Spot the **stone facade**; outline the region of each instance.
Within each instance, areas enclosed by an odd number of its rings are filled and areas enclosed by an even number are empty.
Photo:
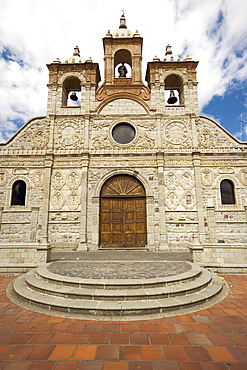
[[[64,63],[57,60],[48,65],[49,75],[47,115],[30,120],[6,144],[0,144],[0,217],[1,235],[0,248],[6,256],[5,265],[11,263],[10,248],[19,246],[24,250],[30,248],[74,250],[96,250],[102,247],[100,234],[101,190],[106,181],[115,175],[128,175],[139,180],[145,190],[146,218],[146,242],[143,247],[150,250],[179,250],[191,248],[192,258],[200,263],[212,264],[217,258],[218,264],[246,264],[247,232],[247,171],[246,167],[247,145],[240,142],[212,119],[199,115],[197,89],[196,68],[198,63],[187,57],[183,60],[173,56],[169,45],[164,61],[157,58],[148,63],[146,77],[147,84],[142,82],[142,39],[139,34],[128,30],[122,16],[119,30],[107,34],[103,40],[105,59],[105,81],[101,84],[98,64],[80,57],[79,48],[75,48],[74,55]],[[114,130],[124,124],[134,137],[123,143],[114,137]],[[222,201],[222,185],[225,179],[229,185],[234,200],[230,202]],[[17,204],[12,195],[24,184],[25,188],[24,204]],[[128,67],[128,73],[119,77],[118,69],[122,62]],[[175,92],[177,102],[168,105],[166,95]],[[36,253],[34,264],[41,261]],[[75,95],[77,100],[70,99],[71,93]],[[219,254],[214,251],[221,247]],[[24,259],[23,264],[31,262]]]

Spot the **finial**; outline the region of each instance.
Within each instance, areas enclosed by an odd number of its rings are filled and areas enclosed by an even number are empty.
[[[79,56],[80,58],[80,53],[79,48],[77,45],[74,49],[73,57],[74,56]]]
[[[122,28],[127,29],[125,15],[125,10],[122,10],[122,15],[120,19],[120,24],[119,29],[120,29]]]
[[[166,54],[164,55],[171,55],[172,54],[172,50],[170,45],[168,44],[166,47]]]

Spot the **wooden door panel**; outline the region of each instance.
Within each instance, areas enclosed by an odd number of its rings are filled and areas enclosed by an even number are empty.
[[[120,247],[124,246],[128,247],[145,246],[146,242],[146,206],[145,191],[142,184],[134,177],[127,175],[119,175],[107,180],[101,191],[100,216],[100,242],[102,247]]]

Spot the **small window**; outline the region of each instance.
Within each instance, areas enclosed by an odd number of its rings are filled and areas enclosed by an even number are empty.
[[[112,133],[113,138],[117,143],[122,144],[127,144],[133,141],[135,137],[136,133],[134,127],[131,125],[127,123],[119,123],[113,128]]]
[[[221,199],[221,203],[224,204],[235,204],[234,183],[230,180],[222,180],[220,184]]]
[[[22,180],[18,180],[16,181],[15,181],[12,187],[12,194],[11,201],[11,205],[20,205],[25,206],[26,190],[26,183]]]

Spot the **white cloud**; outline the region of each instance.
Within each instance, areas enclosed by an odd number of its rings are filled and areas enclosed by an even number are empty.
[[[81,56],[86,59],[90,56],[100,64],[101,74],[103,79],[103,52],[102,39],[109,28],[112,32],[119,27],[121,4],[110,0],[74,0],[70,2],[63,0],[9,0],[0,3],[0,51],[9,50],[11,60],[0,60],[0,69],[1,73],[0,82],[0,131],[2,131],[2,139],[6,139],[17,129],[12,121],[18,119],[25,121],[37,115],[46,115],[46,86],[48,78],[48,72],[44,64],[52,62],[57,56],[63,61],[72,54],[74,46],[79,45],[81,52]],[[246,48],[247,28],[246,16],[247,10],[247,0],[153,0],[151,5],[142,1],[135,1],[125,0],[123,5],[126,10],[127,27],[133,31],[138,30],[144,39],[143,58],[143,68],[157,54],[161,59],[165,53],[165,48],[168,43],[172,45],[174,54],[184,56],[189,53],[195,60],[199,60],[198,73],[200,108],[206,105],[214,95],[223,95],[234,79],[244,81],[247,75],[247,52]]]

